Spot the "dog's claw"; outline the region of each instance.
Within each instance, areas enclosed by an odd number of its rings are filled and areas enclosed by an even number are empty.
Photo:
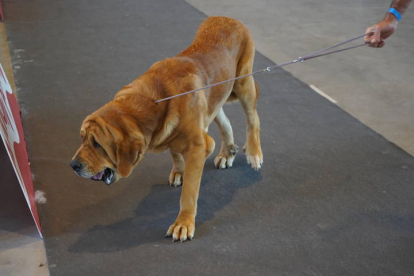
[[[167,232],[168,235],[172,236],[173,242],[174,242],[179,240],[181,243],[186,241],[190,239],[194,236],[195,227],[194,222],[194,217],[192,216],[186,217],[188,216],[179,216],[174,224],[172,224],[169,228]]]
[[[224,147],[223,146],[219,154],[219,156],[218,154],[214,160],[214,162],[215,166],[219,169],[227,169],[232,167],[233,163],[233,162],[238,151],[238,146],[234,144],[232,144],[232,145]]]
[[[178,187],[182,185],[183,181],[183,173],[175,172],[171,172],[169,179],[169,185],[171,186]]]

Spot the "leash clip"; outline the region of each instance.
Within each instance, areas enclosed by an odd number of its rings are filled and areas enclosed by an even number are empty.
[[[303,64],[304,60],[302,57],[299,57],[299,58],[293,61],[293,63],[302,62]]]
[[[271,67],[267,67],[267,68],[260,70],[260,72],[270,72],[272,68]]]

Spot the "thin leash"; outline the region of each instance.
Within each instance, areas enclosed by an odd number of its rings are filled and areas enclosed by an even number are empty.
[[[264,69],[258,70],[251,73],[216,83],[209,85],[196,89],[165,98],[155,101],[156,103],[169,100],[178,97],[199,91],[205,89],[213,87],[233,81],[244,78],[250,76],[262,73],[269,72],[277,68],[280,68],[292,64],[319,57],[336,53],[356,48],[366,46],[366,43],[361,44],[337,50],[326,52],[332,49],[343,45],[353,41],[361,38],[367,35],[371,35],[373,33],[367,33],[369,34],[364,34],[356,37],[334,45],[312,53],[303,57],[299,57],[299,58],[288,62],[273,66],[270,66]]]

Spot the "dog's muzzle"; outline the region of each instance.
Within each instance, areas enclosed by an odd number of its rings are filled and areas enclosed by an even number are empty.
[[[104,169],[91,177],[89,178],[96,181],[100,181],[102,180],[105,184],[109,185],[113,183],[115,179],[115,174],[113,170],[109,168]],[[80,162],[76,160],[72,160],[70,164],[74,171],[78,176],[85,177],[82,172],[85,167],[85,165]]]
[[[92,177],[90,178],[93,180],[98,181],[102,180],[105,184],[110,185],[113,183],[115,174],[113,170],[109,168],[106,168],[106,169],[98,173]]]

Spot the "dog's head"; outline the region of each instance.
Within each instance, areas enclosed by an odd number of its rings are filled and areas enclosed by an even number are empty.
[[[137,165],[144,155],[146,147],[144,136],[133,118],[118,112],[95,112],[84,120],[81,128],[80,135],[83,140],[82,144],[73,158],[70,164],[76,174],[82,177],[98,181],[103,180],[108,186],[121,178],[129,176],[133,168]]]

